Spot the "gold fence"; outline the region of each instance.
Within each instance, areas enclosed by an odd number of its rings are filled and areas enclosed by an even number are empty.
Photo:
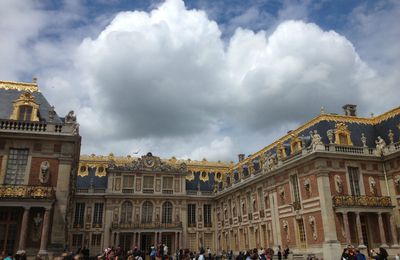
[[[26,198],[35,199],[54,199],[55,197],[55,191],[53,187],[37,186],[14,185],[0,185],[0,198],[19,199],[28,199]]]
[[[333,206],[337,208],[338,207],[357,207],[361,206],[372,207],[392,207],[391,198],[387,196],[357,196],[345,195],[343,196],[334,196],[333,199]]]

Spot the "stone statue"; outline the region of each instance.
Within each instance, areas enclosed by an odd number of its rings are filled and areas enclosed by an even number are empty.
[[[313,151],[318,150],[322,150],[324,149],[322,141],[322,137],[318,134],[317,130],[314,130],[314,132],[310,131],[311,141],[311,146]]]
[[[55,117],[56,113],[54,109],[54,105],[53,107],[52,105],[48,112],[48,114],[49,122],[53,122]]]
[[[41,230],[43,219],[41,216],[41,215],[38,211],[36,215],[33,219],[33,222],[31,236],[31,240],[35,242],[39,241],[41,236]]]
[[[390,141],[390,144],[394,144],[394,134],[392,130],[390,128],[389,130],[388,137]]]
[[[68,123],[76,123],[76,115],[75,115],[73,110],[69,111],[67,115],[65,117],[65,122]]]
[[[369,184],[370,192],[374,195],[376,195],[377,192],[376,187],[377,189],[376,185],[376,182],[374,178],[373,177],[369,177]]]
[[[340,176],[338,175],[336,175],[335,178],[335,185],[336,191],[340,194],[344,193],[343,192],[343,184]]]
[[[386,143],[383,138],[382,139],[379,135],[378,138],[375,142],[376,144],[376,151],[377,155],[381,156],[384,152],[385,146],[386,148]]]
[[[48,161],[43,161],[40,166],[39,181],[43,184],[47,183],[49,180],[50,174],[50,170],[49,172],[50,165]]]
[[[333,130],[331,129],[327,131],[327,135],[329,142],[329,144],[333,144]]]
[[[367,147],[366,142],[367,141],[364,133],[362,133],[361,136],[361,141],[363,145],[363,147]]]

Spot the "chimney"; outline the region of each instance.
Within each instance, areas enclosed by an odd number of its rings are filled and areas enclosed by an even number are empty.
[[[245,158],[245,154],[239,154],[238,156],[239,162],[243,161]]]
[[[347,104],[342,107],[344,111],[344,114],[347,116],[354,116],[358,115],[356,113],[357,108],[356,110],[357,105],[351,104]]]

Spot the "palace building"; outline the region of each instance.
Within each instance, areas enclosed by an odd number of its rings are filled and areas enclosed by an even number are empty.
[[[365,251],[372,248],[385,247],[392,256],[399,251],[400,211],[400,107],[371,118],[357,117],[356,105],[344,105],[344,115],[330,114],[324,112],[251,155],[240,155],[237,163],[186,160],[161,158],[150,153],[137,157],[80,155],[80,143],[79,128],[73,112],[61,119],[39,91],[36,83],[0,82],[0,250],[23,250],[50,254],[65,246],[72,250],[88,247],[93,255],[112,245],[121,245],[125,250],[136,246],[146,252],[152,244],[166,243],[172,255],[178,248],[188,248],[195,251],[200,247],[210,248],[213,253],[232,250],[236,253],[245,249],[289,247],[296,258],[312,255],[326,259],[338,259],[344,247],[351,244]]]

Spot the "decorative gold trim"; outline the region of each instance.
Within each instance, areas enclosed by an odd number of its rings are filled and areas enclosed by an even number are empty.
[[[186,176],[186,180],[191,181],[193,181],[195,179],[194,172],[193,171],[189,171],[189,172]]]
[[[335,136],[335,144],[342,145],[348,145],[352,146],[353,144],[351,138],[351,133],[348,129],[347,125],[345,123],[341,122],[340,122],[335,125],[335,132],[334,130]],[[346,138],[346,142],[348,143],[341,143],[341,140],[340,136],[344,136]]]
[[[96,169],[95,176],[98,177],[104,177],[106,176],[106,172],[107,166],[102,164],[94,166],[96,167]]]
[[[300,138],[299,138],[297,134],[291,133],[291,139],[290,143],[291,153],[292,154],[296,152],[301,150],[302,148],[302,142]]]
[[[209,180],[209,173],[205,171],[201,172],[200,171],[199,177],[201,181],[206,182]]]
[[[81,163],[80,162],[78,171],[77,175],[81,177],[85,177],[88,176],[89,172],[88,174],[88,168],[87,164],[83,164]]]
[[[38,115],[39,105],[35,100],[34,96],[29,92],[23,92],[18,99],[13,102],[13,111],[9,118],[12,120],[24,120],[20,118],[19,119],[20,110],[22,106],[27,106],[32,108],[31,114],[29,120],[26,121],[31,121],[35,122],[39,121]]]
[[[39,92],[39,90],[38,86],[36,82],[31,83],[23,82],[5,81],[0,81],[0,89],[10,90],[14,90],[32,92]]]

